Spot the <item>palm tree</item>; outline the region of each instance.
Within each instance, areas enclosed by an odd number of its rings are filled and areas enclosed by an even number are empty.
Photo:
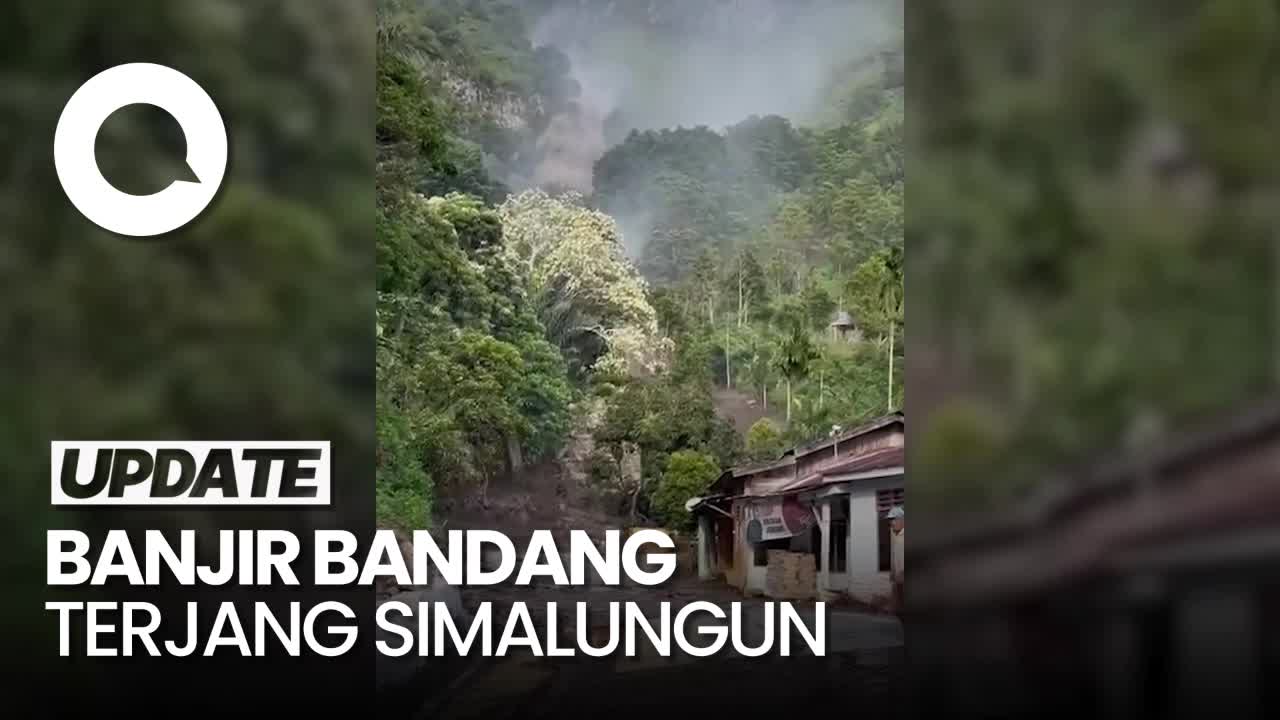
[[[786,419],[789,424],[791,420],[793,399],[792,394],[793,382],[807,376],[812,364],[818,357],[818,352],[804,327],[797,322],[793,327],[790,335],[781,345],[779,355],[776,361],[776,367],[786,380]]]

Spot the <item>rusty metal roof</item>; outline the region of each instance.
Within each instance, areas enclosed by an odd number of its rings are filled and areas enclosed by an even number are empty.
[[[946,604],[965,598],[991,598],[1018,593],[1044,593],[1056,586],[1088,577],[1104,576],[1122,569],[1126,558],[1137,558],[1255,528],[1277,528],[1280,508],[1280,412],[1280,404],[1272,401],[1250,410],[1238,412],[1200,432],[1174,436],[1142,453],[1120,453],[1075,476],[1066,473],[1056,492],[980,520],[966,532],[941,535],[916,544],[918,594]]]
[[[776,459],[744,464],[727,469],[710,484],[708,489],[728,490],[731,481],[752,476],[767,471],[793,464],[797,459],[828,448],[856,437],[896,424],[901,424],[905,427],[905,415],[901,412],[894,412],[871,420],[827,438],[816,440],[806,444],[787,449]]]
[[[830,447],[837,443],[842,443],[850,439],[896,424],[905,424],[905,415],[901,412],[894,412],[871,420],[849,429],[843,430],[834,436],[817,440],[796,447],[792,452],[799,458]]]
[[[900,467],[904,467],[905,457],[905,449],[901,446],[878,449],[823,468],[820,474],[828,476],[839,474],[848,474]]]
[[[928,532],[917,529],[913,538],[913,549],[919,557],[936,553],[940,555],[972,546],[1005,542],[1014,536],[1030,532],[1053,520],[1079,511],[1111,494],[1129,493],[1144,469],[1159,475],[1254,441],[1270,433],[1280,432],[1280,398],[1270,398],[1252,407],[1237,411],[1204,425],[1173,433],[1136,452],[1119,449],[1094,455],[1083,463],[1048,474],[1045,482],[1038,492],[1011,507],[996,512],[973,515],[963,520],[949,522]]]

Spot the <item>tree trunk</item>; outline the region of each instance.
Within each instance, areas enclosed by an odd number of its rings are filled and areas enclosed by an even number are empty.
[[[632,495],[629,517],[633,523],[638,517],[638,500],[639,496],[643,490],[645,483],[644,477],[642,474],[640,481]]]
[[[521,476],[523,468],[523,455],[519,438],[514,435],[508,435],[506,439],[507,463],[510,482],[514,485]]]
[[[763,409],[767,414],[768,408],[768,382],[766,381],[763,386]]]
[[[896,331],[895,326],[895,322],[891,319],[890,324],[888,359],[889,363],[888,368],[888,412],[893,412],[893,387],[894,365],[894,344]]]
[[[791,422],[792,410],[792,382],[790,378],[786,378],[786,412],[785,416],[788,424]]]
[[[825,375],[824,371],[820,371],[819,374],[820,384],[820,388],[817,405],[819,410],[823,409],[825,390]]]
[[[744,281],[742,264],[740,260],[738,276],[738,327],[742,327],[745,310],[744,297]]]
[[[731,365],[729,343],[729,328],[726,323],[725,336],[725,343],[724,352],[725,358],[726,388],[732,389],[732,380]]]

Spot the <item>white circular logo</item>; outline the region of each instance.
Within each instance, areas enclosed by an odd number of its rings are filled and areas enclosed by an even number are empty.
[[[160,235],[182,227],[199,215],[213,199],[222,183],[227,161],[227,136],[221,115],[209,95],[189,77],[168,67],[145,62],[115,66],[91,78],[75,92],[62,111],[55,133],[54,156],[56,171],[68,198],[83,215],[102,228],[123,235],[141,237]],[[114,111],[132,104],[148,104],[159,107],[176,119],[186,139],[186,162],[197,181],[175,180],[161,192],[142,196],[120,192],[103,177],[95,158],[95,144],[99,128]]]

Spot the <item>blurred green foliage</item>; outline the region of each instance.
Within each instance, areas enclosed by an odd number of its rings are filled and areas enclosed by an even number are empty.
[[[137,525],[138,516],[120,512],[77,513],[49,508],[49,443],[53,440],[193,439],[333,441],[335,503],[341,523],[365,522],[373,445],[369,401],[374,381],[370,354],[373,305],[371,227],[373,157],[368,139],[373,126],[371,5],[343,0],[264,3],[242,0],[177,3],[142,0],[123,10],[118,2],[14,2],[0,8],[0,57],[5,91],[0,96],[0,390],[0,469],[8,488],[4,505],[5,617],[17,630],[5,642],[21,658],[28,634],[56,634],[56,624],[42,608],[45,528]],[[140,59],[178,68],[205,88],[221,110],[231,141],[227,179],[215,202],[193,223],[164,237],[138,241],[107,234],[75,211],[58,185],[50,147],[61,108],[79,85],[106,68]],[[149,117],[131,113],[112,118],[97,145],[97,160],[123,188],[162,188],[175,178],[174,143]],[[148,511],[145,520],[149,528],[228,526],[245,520],[249,512]],[[57,648],[54,637],[41,637],[38,648]]]
[[[926,1],[912,5],[908,43],[930,49],[909,63],[911,210],[908,220],[913,369],[913,496],[938,509],[961,510],[992,506],[1037,485],[1046,470],[1128,442],[1138,426],[1176,427],[1229,409],[1276,384],[1276,152],[1278,7],[1266,0],[1219,3],[1158,2],[1035,4]],[[979,474],[990,491],[958,494],[949,487]]]

